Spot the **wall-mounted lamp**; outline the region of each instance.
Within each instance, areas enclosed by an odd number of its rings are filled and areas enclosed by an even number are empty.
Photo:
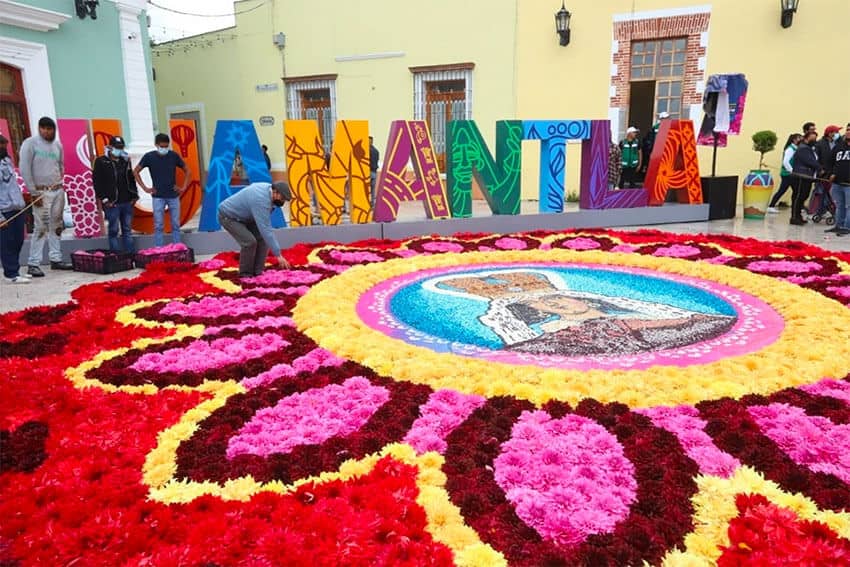
[[[799,0],[780,0],[781,8],[781,24],[782,28],[790,28],[793,22],[793,18],[798,8]]]
[[[97,18],[96,9],[99,4],[99,0],[75,0],[76,15],[81,19],[84,19],[88,16],[95,21]]]
[[[556,30],[560,39],[559,43],[562,47],[568,45],[570,41],[570,22],[571,14],[565,7],[565,6],[562,0],[562,8],[555,14]]]

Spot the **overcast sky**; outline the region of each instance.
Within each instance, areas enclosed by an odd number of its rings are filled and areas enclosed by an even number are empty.
[[[150,35],[155,42],[161,42],[197,34],[234,25],[234,17],[210,17],[188,16],[177,14],[163,10],[149,4],[147,9],[151,19]],[[154,0],[156,4],[183,12],[212,15],[233,13],[233,0]]]

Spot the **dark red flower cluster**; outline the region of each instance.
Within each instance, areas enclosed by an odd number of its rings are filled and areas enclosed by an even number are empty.
[[[29,421],[22,424],[13,431],[5,430],[0,431],[0,473],[11,471],[30,473],[39,467],[47,457],[45,445],[48,435],[48,427],[45,423],[37,421]]]
[[[57,324],[68,314],[78,309],[79,305],[73,302],[69,302],[59,305],[35,307],[25,310],[20,318],[24,323],[34,326],[45,326]]]
[[[29,359],[34,359],[58,354],[62,352],[68,343],[68,335],[58,332],[49,332],[41,336],[22,339],[15,341],[0,341],[0,359],[18,357]]]

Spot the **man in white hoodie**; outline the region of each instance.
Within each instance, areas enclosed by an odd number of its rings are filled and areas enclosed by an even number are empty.
[[[50,264],[52,269],[71,270],[73,265],[63,261],[61,249],[61,235],[64,228],[63,214],[65,201],[65,193],[63,188],[64,166],[62,145],[56,138],[56,125],[52,118],[42,117],[39,121],[39,133],[24,141],[20,150],[20,172],[33,199],[37,199],[33,207],[34,223],[34,233],[30,243],[30,249],[28,263],[28,274],[34,277],[44,277],[43,273],[39,266],[42,262],[45,239],[48,243]]]

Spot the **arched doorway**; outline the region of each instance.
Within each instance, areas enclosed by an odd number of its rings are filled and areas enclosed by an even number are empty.
[[[7,121],[16,163],[18,163],[20,146],[23,141],[30,136],[29,119],[22,74],[20,69],[7,64],[0,63],[0,117]]]

